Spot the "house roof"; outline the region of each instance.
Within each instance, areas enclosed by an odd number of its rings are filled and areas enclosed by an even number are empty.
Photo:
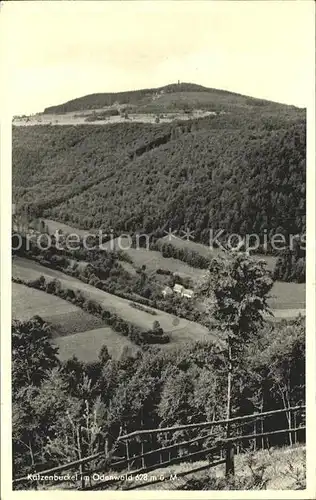
[[[183,286],[179,284],[175,284],[173,289],[175,290],[173,291],[178,291],[182,292],[183,288],[184,288]]]

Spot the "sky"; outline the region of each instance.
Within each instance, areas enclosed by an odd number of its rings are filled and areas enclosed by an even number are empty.
[[[111,92],[160,86],[178,81],[194,83],[304,107],[309,96],[314,48],[314,4],[313,0],[279,1],[174,1],[43,1],[5,2],[1,7],[0,16],[2,72],[10,89],[6,102],[12,114],[29,114],[83,95],[99,92]]]

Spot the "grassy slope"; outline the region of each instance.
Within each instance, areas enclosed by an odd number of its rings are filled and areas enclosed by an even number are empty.
[[[138,347],[127,339],[127,338],[115,332],[111,328],[107,327],[105,328],[99,328],[78,333],[65,337],[59,337],[54,339],[54,343],[59,347],[59,357],[62,361],[66,360],[74,355],[80,360],[87,362],[96,361],[101,348],[105,344],[107,347],[110,355],[115,359],[119,359],[123,351],[127,348],[129,353],[133,353],[137,351]]]
[[[26,287],[25,285],[14,283],[12,285],[12,316],[20,320],[27,320],[36,315],[40,315],[44,319],[48,317],[53,318],[56,314],[60,317],[70,315],[77,312],[78,308],[74,305],[58,297],[51,296],[42,291]]]
[[[164,258],[160,252],[156,251],[151,251],[141,248],[137,249],[131,248],[125,251],[132,258],[134,266],[139,267],[145,264],[148,272],[154,272],[159,268],[165,269],[178,274],[183,277],[190,277],[195,283],[205,274],[204,270],[194,268],[183,262],[177,259],[169,258]],[[275,312],[276,317],[294,317],[298,312],[298,310],[304,310],[306,301],[306,284],[290,283],[276,281],[270,295],[269,305]],[[220,252],[216,249],[211,249],[205,245],[192,241],[188,241],[177,238],[172,238],[171,242],[173,246],[180,248],[187,248],[207,257],[211,255],[217,256]],[[88,234],[90,231],[80,230],[72,226],[46,219],[45,220],[51,232],[60,229],[66,233]],[[261,255],[254,255],[255,258],[266,260],[268,270],[273,271],[277,258],[273,256]],[[119,248],[117,239],[104,244],[104,247],[112,250],[127,247],[129,241],[122,239],[122,246]],[[123,264],[127,271],[133,273],[135,270],[128,262]],[[163,240],[168,242],[168,235]],[[280,311],[279,315],[276,310]]]
[[[177,248],[187,248],[188,250],[192,250],[202,255],[203,256],[208,257],[211,255],[217,256],[216,255],[220,254],[220,250],[215,248],[211,248],[208,246],[191,240],[189,241],[183,239],[177,238],[172,238],[169,242],[167,234],[162,240],[166,242],[170,243]],[[258,255],[258,258],[261,258],[265,260],[267,264],[267,268],[272,271],[274,269],[277,259],[278,258],[273,256],[267,255]],[[253,256],[256,258],[256,255]]]
[[[251,460],[251,466],[256,471],[260,466],[264,467],[263,479],[266,480],[266,489],[277,490],[285,490],[296,489],[300,483],[305,481],[305,465],[306,455],[305,446],[299,445],[291,448],[287,446],[283,448],[259,451],[252,454],[243,454],[235,456],[235,466],[236,482],[245,477],[251,481],[252,475],[251,471],[247,463]],[[208,478],[214,478],[223,479],[225,472],[225,466],[221,465],[209,471],[205,471],[185,476],[173,481],[167,481],[150,486],[144,487],[139,491],[162,490],[168,490],[183,489],[188,479],[204,478],[206,485]],[[208,464],[205,460],[192,463],[185,462],[169,467],[158,469],[152,472],[148,473],[148,480],[154,476],[160,476],[160,474],[167,478],[172,474],[180,473],[193,468],[201,467]],[[128,482],[128,485],[137,484]]]
[[[65,300],[35,289],[29,288],[24,285],[12,283],[12,314],[14,318],[21,320],[27,320],[37,314],[50,324],[52,329],[53,341],[59,348],[59,359],[66,360],[74,355],[79,359],[87,362],[97,360],[101,347],[106,344],[110,354],[115,359],[119,359],[126,346],[131,353],[135,352],[138,348],[125,337],[112,330],[110,327],[104,327],[104,323],[98,318],[86,312]]]
[[[306,284],[290,283],[276,281],[271,292],[271,298],[268,302],[274,313],[277,318],[291,318],[296,316],[299,312],[303,313],[305,306],[305,302]],[[139,267],[145,263],[148,272],[154,272],[159,268],[165,269],[184,277],[190,277],[195,284],[205,273],[205,270],[194,268],[183,262],[177,259],[163,257],[159,251],[149,251],[142,248],[136,249],[132,248],[125,251],[132,259],[135,266]],[[206,257],[219,255],[220,252],[216,249],[212,250],[206,246],[192,241],[187,241],[172,237],[171,244],[180,248],[187,248],[201,254]],[[277,257],[263,255],[254,256],[255,258],[264,259],[267,263],[267,267],[271,272],[274,268]],[[113,240],[105,245],[112,249],[119,248],[117,240]],[[126,246],[125,240],[122,239],[122,249]],[[168,242],[167,236],[163,239]]]
[[[134,308],[129,305],[129,301],[102,291],[60,272],[49,269],[29,260],[19,258],[15,258],[13,262],[12,271],[13,276],[28,280],[38,278],[41,274],[50,279],[56,278],[60,280],[63,285],[73,289],[80,289],[86,296],[97,301],[107,309],[115,313],[122,318],[135,324],[145,329],[151,328],[154,320],[158,320],[164,330],[170,334],[171,340],[171,344],[191,340],[203,340],[209,336],[207,329],[201,325],[158,310],[154,310],[158,313],[154,316],[145,312]]]
[[[269,302],[270,307],[275,310],[294,310],[305,309],[306,297],[305,299],[306,289],[306,285],[303,283],[291,283],[276,281],[271,292],[271,298]],[[171,242],[173,246],[180,248],[187,248],[207,257],[211,255],[217,256],[220,252],[216,249],[210,249],[209,247],[193,241],[187,241],[177,238],[172,238]],[[266,261],[268,270],[273,271],[277,258],[273,256],[265,255],[253,255],[254,258],[262,259]],[[196,270],[195,276],[198,277],[204,272],[200,270]],[[167,236],[163,240],[168,241]],[[164,259],[164,261],[168,261],[170,259]],[[162,263],[160,267],[164,267]],[[190,272],[186,275],[190,276]],[[280,316],[282,318],[282,312]]]

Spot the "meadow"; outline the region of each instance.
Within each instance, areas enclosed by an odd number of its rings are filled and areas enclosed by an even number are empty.
[[[12,316],[16,319],[23,321],[28,320],[37,314],[50,325],[52,332],[52,342],[59,347],[58,358],[63,361],[75,356],[82,361],[88,362],[97,361],[100,350],[104,344],[106,345],[111,356],[115,359],[120,359],[122,354],[127,348],[129,353],[135,353],[139,348],[128,340],[127,338],[114,331],[109,326],[105,327],[104,323],[101,319],[58,297],[45,293],[45,292],[16,283],[12,283]]]
[[[32,280],[38,278],[42,275],[46,278],[51,279],[58,279],[66,287],[82,290],[83,294],[91,299],[95,300],[112,313],[116,313],[120,317],[146,330],[151,329],[154,319],[158,321],[165,332],[170,335],[171,343],[176,343],[189,340],[203,340],[207,337],[210,338],[208,331],[205,327],[199,324],[153,308],[156,312],[155,316],[144,311],[136,309],[130,305],[129,301],[120,297],[105,292],[74,278],[57,271],[42,266],[32,261],[25,259],[16,257],[13,261],[12,268],[12,275],[23,280]]]
[[[211,247],[191,240],[187,240],[179,238],[172,238],[171,241],[168,240],[169,236],[162,237],[162,241],[170,243],[177,248],[185,248],[194,251],[198,253],[204,257],[216,256],[222,253],[220,249],[214,248],[209,248]],[[252,257],[265,260],[267,264],[267,269],[273,272],[277,259],[277,257],[269,255],[258,254],[254,254]],[[214,239],[216,234],[214,233]]]
[[[22,284],[12,283],[12,316],[17,319],[23,321],[28,320],[37,314],[39,316],[51,325],[53,337],[65,336],[105,325],[100,319],[86,312],[65,300],[36,289],[28,287]]]
[[[131,355],[140,349],[125,337],[119,334],[108,327],[104,327],[85,331],[64,337],[59,337],[54,339],[54,343],[59,347],[59,357],[61,361],[65,361],[75,355],[80,361],[91,362],[96,361],[102,346],[106,345],[110,356],[114,359],[120,359],[123,352],[127,352]]]
[[[186,277],[191,279],[195,286],[202,277],[206,271],[202,269],[195,268],[177,259],[163,257],[159,251],[131,248],[126,251],[136,267],[140,267],[146,264],[146,270],[154,274],[159,269],[168,270],[182,277]],[[294,317],[300,312],[302,313],[305,309],[305,301],[306,287],[305,283],[291,283],[276,281],[274,284],[270,294],[269,305],[273,310],[275,316],[281,318]],[[189,241],[189,242],[177,239],[173,239],[172,244],[181,248],[188,248],[197,252],[206,257],[219,255],[220,253],[217,249],[211,250],[204,245]],[[256,255],[253,257],[265,260],[267,264],[267,269],[272,271],[276,261],[276,256]]]

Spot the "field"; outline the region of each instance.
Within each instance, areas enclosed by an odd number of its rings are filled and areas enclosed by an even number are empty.
[[[39,315],[43,317],[53,317],[56,313],[60,316],[74,313],[79,309],[74,305],[69,303],[58,297],[51,296],[42,291],[31,288],[29,288],[22,284],[12,283],[12,316],[20,320],[27,320],[35,315]]]
[[[65,234],[72,234],[72,233],[76,234],[81,237],[85,236],[86,235],[91,234],[89,231],[85,230],[78,229],[68,225],[48,219],[41,219],[44,221],[48,231],[50,235],[51,234],[55,233],[57,230],[61,231]]]
[[[27,320],[36,315],[40,316],[46,321],[51,324],[52,328],[53,337],[62,336],[84,331],[88,329],[96,328],[105,325],[100,319],[82,310],[76,306],[63,299],[48,294],[42,291],[27,287],[21,284],[12,283],[12,316],[17,319],[22,320]]]
[[[281,318],[286,318],[293,317],[299,313],[303,313],[305,309],[306,300],[305,296],[306,292],[306,285],[303,283],[292,283],[276,281],[270,293],[271,297],[268,302],[270,306],[274,311],[275,316]],[[206,257],[219,255],[220,251],[216,249],[211,249],[204,245],[191,241],[187,241],[177,238],[173,238],[171,242],[173,246],[180,248],[187,248],[197,252]],[[273,271],[277,258],[273,256],[261,255],[254,255],[254,258],[266,260],[268,270]],[[198,279],[204,274],[204,270],[194,269],[182,263],[186,268],[187,276]],[[170,260],[170,261],[175,259],[165,259],[165,268],[169,269],[166,264]],[[163,241],[168,241],[166,236]],[[159,267],[158,263],[154,264]],[[161,262],[160,266],[164,267]],[[152,259],[155,263],[155,258]],[[164,257],[160,256],[162,260]]]
[[[205,245],[191,241],[184,240],[180,238],[172,238],[170,243],[177,248],[186,248],[190,250],[194,251],[205,257],[215,256],[220,254],[221,252],[220,250],[215,248],[211,248]],[[252,255],[256,258],[265,260],[267,264],[267,268],[271,271],[274,269],[277,259],[276,257],[268,255],[263,255]],[[170,242],[168,240],[169,236],[165,236],[162,240],[166,242]]]
[[[59,337],[54,339],[54,343],[59,347],[59,357],[62,361],[66,360],[74,355],[80,360],[87,362],[96,361],[99,352],[103,345],[107,346],[109,354],[115,359],[119,359],[124,351],[127,349],[131,354],[137,351],[138,347],[127,339],[127,338],[115,332],[111,328],[106,327],[78,333],[64,337]]]
[[[135,268],[146,265],[147,272],[155,273],[158,268],[165,269],[177,274],[182,277],[189,277],[195,285],[201,278],[205,274],[205,270],[191,267],[186,263],[174,258],[166,258],[158,251],[147,250],[144,248],[128,248],[128,240],[122,236],[119,243],[117,238],[104,243],[104,247],[110,250],[127,248],[125,251],[133,261],[133,266],[129,263],[122,262],[123,267],[131,274],[135,274]],[[300,313],[304,314],[306,301],[305,297],[306,291],[306,285],[303,283],[291,283],[276,281],[270,293],[271,297],[268,302],[273,311],[276,318],[291,318]],[[171,242],[173,246],[180,248],[187,248],[197,252],[206,257],[219,255],[220,251],[216,249],[212,249],[202,244],[177,238],[172,238]],[[74,233],[82,236],[90,233],[86,230],[81,230],[71,226],[62,223],[47,219],[43,219],[47,225],[50,233],[55,232],[58,228],[67,234]],[[267,263],[267,268],[271,271],[273,270],[276,262],[276,256],[256,255],[253,257],[264,259]],[[73,280],[77,283],[81,283],[74,279],[59,273],[63,279]],[[55,272],[45,268],[46,274]],[[168,241],[167,236],[163,240]]]
[[[20,258],[14,258],[12,266],[12,276],[27,280],[35,279],[42,275],[49,279],[55,278],[60,280],[63,285],[73,289],[80,289],[86,296],[99,302],[104,308],[133,323],[144,329],[151,328],[154,320],[158,320],[165,332],[169,334],[171,339],[171,343],[175,343],[192,340],[203,340],[210,337],[206,328],[201,325],[155,309],[157,314],[155,316],[131,307],[128,300],[119,297],[97,289],[74,278],[57,271],[46,268],[32,261]]]
[[[270,293],[271,297],[269,301],[269,304],[272,309],[288,310],[295,309],[305,309],[306,300],[305,302],[306,287],[306,283],[291,283],[276,281]]]
[[[83,331],[89,329],[96,328],[104,324],[100,319],[82,310],[76,306],[60,298],[48,294],[42,291],[27,287],[21,284],[12,283],[12,316],[17,319],[22,320],[27,320],[37,314],[53,326],[53,336],[65,335]]]
[[[117,123],[122,123],[131,122],[155,124],[157,114],[164,110],[157,108],[157,112],[152,113],[148,112],[138,113],[128,113],[128,118],[125,118],[120,115],[116,116],[109,116],[102,119],[98,119],[91,121],[86,120],[95,114],[90,111],[72,112],[61,114],[39,114],[24,118],[18,118],[13,120],[13,125],[18,126],[47,125],[80,125],[84,124],[97,125],[109,125]],[[159,123],[170,123],[176,120],[186,121],[196,118],[202,118],[209,115],[214,114],[213,112],[203,111],[196,109],[190,115],[180,111],[165,112]],[[101,113],[107,110],[109,108],[104,108],[96,110],[96,113]]]
[[[161,268],[165,270],[168,270],[182,277],[187,277],[191,278],[195,282],[205,274],[205,271],[200,269],[194,268],[183,262],[177,259],[171,258],[166,258],[158,251],[147,250],[143,248],[136,249],[132,248],[125,251],[131,258],[136,266],[141,267],[142,265],[146,265],[147,270],[154,272],[158,269]]]
[[[204,274],[204,270],[194,268],[183,262],[177,259],[169,258],[164,258],[159,251],[149,251],[144,248],[128,248],[128,239],[123,237],[119,239],[114,239],[104,243],[104,247],[110,250],[127,248],[125,251],[132,259],[135,265],[138,266],[145,264],[148,269],[154,271],[158,268],[168,269],[173,272],[193,279],[196,277],[200,278]],[[191,241],[184,240],[180,238],[172,238],[170,241],[168,235],[160,240],[171,244],[177,248],[186,248],[196,252],[205,257],[216,256],[221,253],[219,249],[209,247],[205,245]],[[64,224],[60,222],[48,219],[42,219],[45,223],[49,232],[52,233],[59,229],[66,234],[76,233],[80,236],[88,235],[95,231],[82,230],[69,225]],[[264,259],[267,264],[267,268],[271,271],[274,269],[277,258],[269,255],[259,255],[254,257],[260,259]]]
[[[102,320],[86,312],[65,300],[35,289],[29,288],[22,284],[12,283],[12,316],[17,319],[22,320],[27,320],[37,314],[50,324],[52,329],[53,341],[59,348],[59,358],[64,361],[74,355],[80,360],[89,362],[97,360],[101,347],[106,344],[110,354],[114,359],[119,359],[124,348],[128,348],[129,352],[134,353],[138,348],[126,338],[114,331],[109,327],[104,327]]]
[[[294,317],[299,313],[303,313],[305,309],[305,301],[306,285],[303,283],[291,283],[276,281],[270,293],[271,297],[268,301],[269,305],[274,311],[275,316],[279,318],[287,318]],[[184,277],[191,278],[195,284],[199,281],[206,271],[202,269],[194,268],[183,262],[177,259],[163,257],[159,251],[153,251],[142,248],[137,249],[131,248],[125,251],[132,259],[135,266],[139,267],[146,264],[147,271],[154,272],[159,268],[165,269]],[[187,247],[198,252],[204,256],[210,256],[211,250],[204,245],[192,242],[188,242],[177,239],[173,239],[172,244],[183,247]],[[267,268],[271,271],[274,267],[276,258],[272,256],[260,256],[255,257],[264,259],[267,263]],[[215,256],[220,253],[216,249],[211,251]]]

